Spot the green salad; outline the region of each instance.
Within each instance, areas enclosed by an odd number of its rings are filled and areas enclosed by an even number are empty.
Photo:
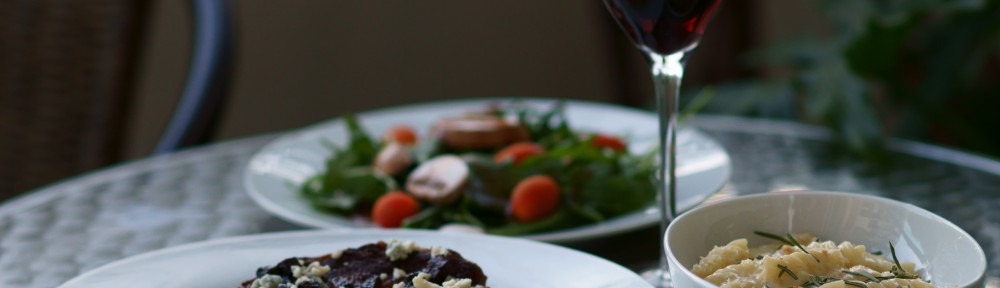
[[[426,135],[419,135],[404,122],[375,139],[362,128],[353,115],[343,117],[350,136],[345,147],[326,143],[332,153],[323,172],[308,178],[297,190],[316,209],[349,217],[365,217],[380,226],[433,229],[470,229],[493,234],[514,235],[552,231],[600,222],[647,207],[655,200],[654,171],[655,150],[631,155],[623,138],[600,133],[584,132],[572,129],[564,114],[564,106],[560,103],[549,109],[538,109],[515,103],[492,105],[481,111],[439,119]]]

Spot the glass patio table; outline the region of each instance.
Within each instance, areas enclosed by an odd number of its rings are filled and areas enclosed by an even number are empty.
[[[243,168],[255,152],[279,134],[273,134],[220,143],[122,164],[63,181],[0,204],[0,287],[54,287],[71,278],[107,263],[133,255],[166,247],[230,236],[303,229],[270,215],[250,200],[242,186]],[[882,172],[848,159],[838,152],[828,131],[818,127],[787,122],[720,116],[697,116],[687,123],[716,139],[730,154],[733,170],[730,180],[718,194],[723,197],[792,189],[842,191],[878,195],[915,204],[950,220],[971,234],[985,250],[988,262],[987,287],[1000,287],[1000,162],[958,151],[914,142],[895,140],[889,143],[892,168]],[[627,267],[637,267],[657,260],[657,227],[648,228],[568,246],[606,258]]]

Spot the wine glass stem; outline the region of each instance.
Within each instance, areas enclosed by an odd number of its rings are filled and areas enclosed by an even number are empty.
[[[682,51],[667,55],[649,52],[649,56],[652,62],[652,75],[656,97],[656,105],[660,123],[659,128],[660,149],[659,160],[663,178],[658,183],[660,215],[660,235],[663,237],[669,224],[677,214],[676,201],[677,190],[676,181],[676,143],[679,89],[683,78],[685,52]],[[667,272],[668,266],[664,246],[661,240],[660,268]]]

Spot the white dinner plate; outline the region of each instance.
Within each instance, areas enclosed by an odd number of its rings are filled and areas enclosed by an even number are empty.
[[[313,257],[378,241],[411,240],[424,247],[442,246],[460,254],[466,259],[480,265],[487,277],[487,285],[494,288],[519,287],[652,287],[640,277],[622,266],[589,254],[549,244],[513,238],[484,235],[445,233],[429,231],[360,229],[356,230],[318,230],[303,232],[255,235],[223,239],[180,246],[152,252],[117,261],[88,272],[63,284],[59,288],[129,288],[134,287],[157,288],[203,288],[236,287],[244,281],[254,277],[257,267],[274,265],[284,259],[292,257]]]
[[[373,227],[372,223],[361,219],[338,216],[313,209],[307,201],[298,195],[295,188],[309,177],[323,171],[325,161],[330,157],[330,150],[322,144],[325,140],[344,148],[348,139],[344,122],[339,118],[316,124],[288,134],[270,143],[252,157],[244,174],[244,185],[251,198],[266,210],[283,219],[306,226],[320,228]],[[678,133],[678,209],[682,211],[692,208],[720,189],[730,175],[730,158],[720,145],[706,135],[694,129],[681,129]],[[599,132],[622,136],[628,140],[630,152],[640,153],[652,150],[657,146],[658,125],[657,116],[649,112],[606,104],[564,100],[566,116],[570,126],[577,130]],[[478,99],[430,103],[390,108],[361,113],[356,116],[362,125],[371,135],[376,136],[399,124],[411,125],[421,135],[425,135],[433,123],[442,118],[481,109],[490,103],[508,103],[511,99]],[[521,236],[530,239],[561,243],[572,242],[626,232],[658,222],[658,212],[652,208],[620,216],[601,223],[573,228]],[[524,104],[547,109],[558,101],[550,99],[518,99]]]

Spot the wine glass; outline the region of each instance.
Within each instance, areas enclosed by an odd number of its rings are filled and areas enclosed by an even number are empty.
[[[656,105],[659,117],[659,137],[660,141],[659,162],[664,179],[657,181],[660,218],[661,216],[660,235],[664,235],[668,225],[676,215],[676,148],[675,150],[679,91],[683,74],[686,54],[696,47],[706,26],[721,0],[603,0],[610,13],[637,48],[647,56],[651,66],[656,98]],[[659,266],[640,273],[655,287],[670,287],[670,279],[664,246],[660,245],[660,261]]]

